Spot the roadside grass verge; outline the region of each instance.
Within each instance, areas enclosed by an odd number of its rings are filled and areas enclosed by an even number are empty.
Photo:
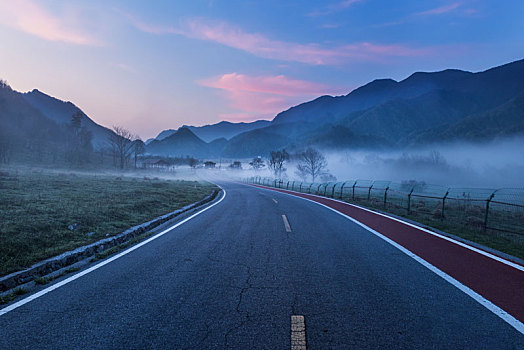
[[[36,262],[119,233],[131,227],[171,212],[201,199],[210,193],[216,186],[207,182],[199,181],[161,179],[148,177],[132,177],[86,174],[19,171],[10,169],[0,173],[0,275],[4,275],[30,266]]]
[[[44,285],[49,283],[68,274],[79,271],[81,269],[79,268],[72,267],[67,269],[56,275],[40,277],[38,277],[33,280],[36,284],[40,285]]]
[[[140,235],[134,237],[128,241],[125,242],[116,246],[114,246],[108,249],[96,254],[90,261],[93,262],[104,259],[131,246],[136,244],[155,234],[154,232],[147,232]]]
[[[14,300],[19,296],[27,293],[29,292],[25,289],[21,287],[18,287],[8,294],[0,295],[0,305],[9,303],[10,302]]]

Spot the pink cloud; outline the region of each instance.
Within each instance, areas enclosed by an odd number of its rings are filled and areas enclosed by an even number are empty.
[[[230,114],[229,120],[246,120],[263,117],[270,117],[283,110],[312,98],[327,94],[340,94],[348,91],[322,84],[296,79],[292,79],[282,75],[274,76],[251,76],[235,73],[230,73],[196,82],[203,86],[219,89],[229,101],[230,108],[241,111]]]
[[[37,3],[30,0],[18,0],[16,1],[4,1],[0,2],[0,22],[5,25],[49,41],[64,42],[79,45],[101,45],[98,41],[89,35],[75,28],[64,20],[55,16],[43,8]]]
[[[304,63],[316,65],[337,65],[356,61],[373,60],[379,61],[387,57],[397,56],[401,57],[412,56],[420,56],[428,54],[431,50],[413,48],[402,45],[385,45],[373,43],[358,43],[333,47],[327,47],[314,43],[306,44],[274,40],[258,33],[248,33],[239,28],[225,22],[207,21],[199,18],[186,21],[178,28],[157,26],[151,25],[132,19],[131,23],[138,29],[153,34],[176,34],[196,39],[214,42],[250,53],[256,56],[271,59]]]
[[[250,76],[242,74],[230,73],[216,77],[199,81],[200,85],[231,91],[243,91],[288,96],[311,95],[331,94],[341,92],[340,89],[335,89],[327,85],[313,82],[289,78],[283,75],[273,76]]]
[[[449,5],[444,6],[436,8],[421,12],[417,13],[417,15],[425,16],[432,15],[439,15],[447,13],[453,11],[462,5],[460,2],[456,2]]]

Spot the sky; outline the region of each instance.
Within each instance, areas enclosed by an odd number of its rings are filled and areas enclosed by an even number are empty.
[[[83,1],[67,0],[0,0],[0,79],[6,80],[13,89],[25,92],[35,88],[59,99],[73,102],[98,123],[108,127],[122,126],[145,139],[156,136],[161,130],[188,125],[205,125],[225,120],[233,122],[271,119],[279,112],[322,95],[344,95],[362,85],[379,78],[405,79],[415,71],[436,71],[450,68],[479,71],[524,58],[524,0],[399,0],[251,1],[247,0],[167,1],[100,0]]]

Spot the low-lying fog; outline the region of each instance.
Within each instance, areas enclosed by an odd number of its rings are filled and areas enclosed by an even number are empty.
[[[336,177],[338,181],[361,179],[378,180],[388,180],[396,182],[411,180],[422,181],[428,184],[432,184],[453,187],[482,187],[487,188],[516,187],[520,188],[524,187],[524,138],[520,138],[484,144],[453,144],[434,146],[417,150],[383,152],[373,151],[364,151],[322,152],[327,159],[329,172]],[[295,174],[296,164],[288,163],[286,173],[289,180],[302,180]],[[264,171],[265,176],[270,176],[270,172]]]

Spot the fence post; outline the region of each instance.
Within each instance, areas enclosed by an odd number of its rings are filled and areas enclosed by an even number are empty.
[[[441,217],[442,218],[444,218],[445,201],[449,193],[449,187],[446,193],[443,198],[442,202]]]
[[[333,184],[331,197],[334,198],[336,183],[336,182]]]
[[[486,204],[486,209],[484,221],[484,231],[488,230],[487,229],[488,216],[489,210],[489,205],[495,194],[497,190],[495,190],[490,196],[487,201]]]
[[[357,181],[355,181],[352,187],[352,199],[354,202],[355,198],[355,187],[357,183]]]
[[[300,183],[299,192],[301,192],[303,182],[302,184],[302,182]]]
[[[317,193],[321,194],[320,193],[320,188],[322,185],[323,184],[319,184],[319,186],[317,188]]]
[[[340,199],[342,199],[344,186],[345,186],[346,182],[344,182],[341,187],[340,192]]]
[[[408,200],[407,213],[408,215],[411,214],[411,196],[414,190],[414,185],[408,195]]]
[[[384,208],[386,208],[387,198],[387,193],[389,189],[389,185],[388,185],[385,190],[384,195]]]
[[[372,188],[374,184],[374,181],[369,188],[368,191],[368,196],[367,200],[370,201],[370,193]]]
[[[308,189],[308,193],[312,194],[311,193],[311,188],[313,184],[314,183],[311,183]]]

